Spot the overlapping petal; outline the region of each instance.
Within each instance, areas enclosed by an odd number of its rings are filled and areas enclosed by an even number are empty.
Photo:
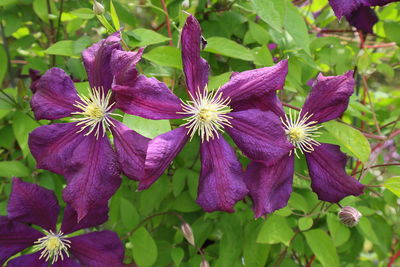
[[[361,6],[350,14],[351,15],[346,15],[346,18],[350,24],[351,25],[364,32],[368,33],[372,33],[373,31],[373,26],[378,22],[378,18],[374,10],[369,7],[367,7]]]
[[[130,86],[134,86],[136,78],[138,77],[138,72],[136,68],[136,65],[141,59],[144,49],[140,48],[137,52],[118,50],[114,50],[111,56],[111,71],[114,76],[114,80],[113,84],[115,85]]]
[[[244,101],[237,102],[236,101],[234,105],[230,105],[233,109],[235,111],[239,111],[257,108],[258,109],[266,111],[270,111],[274,113],[277,117],[283,118],[285,117],[285,113],[282,105],[279,99],[278,99],[276,91],[271,91],[259,97],[255,97],[249,98]]]
[[[9,267],[19,267],[23,266],[36,267],[48,267],[49,264],[43,259],[39,259],[40,255],[40,252],[35,252],[37,253],[28,254],[17,257],[16,258],[9,261],[7,265]]]
[[[104,205],[92,207],[88,213],[83,219],[78,222],[78,217],[77,213],[71,206],[67,205],[64,211],[64,215],[61,228],[60,230],[66,235],[73,232],[83,229],[100,225],[104,223],[108,220],[108,214],[109,208],[106,202]]]

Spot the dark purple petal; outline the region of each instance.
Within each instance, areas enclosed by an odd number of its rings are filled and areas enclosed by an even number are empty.
[[[48,267],[49,265],[50,264],[43,259],[39,259],[41,251],[35,253],[23,255],[15,258],[9,261],[7,265],[9,267],[35,267]]]
[[[116,267],[123,266],[124,248],[117,234],[107,230],[99,232],[94,232],[70,238],[69,239],[71,242],[71,247],[70,251],[80,262],[83,266],[98,267]]]
[[[317,193],[319,199],[324,201],[333,202],[338,202],[345,197],[351,195],[357,196],[363,193],[364,185],[360,184],[356,179],[346,174],[345,167],[347,158],[340,150],[339,146],[335,145],[322,143],[320,146],[314,146],[314,151],[310,153],[305,153],[309,170],[309,174],[311,178],[313,191]]]
[[[317,78],[312,88],[310,93],[305,102],[302,109],[301,114],[312,115],[309,121],[317,121],[317,123],[322,123],[340,117],[347,108],[350,96],[353,94],[355,84],[352,71],[349,71],[343,75],[335,76],[323,76],[321,73]]]
[[[0,216],[0,266],[3,266],[4,262],[10,257],[19,252],[33,245],[43,234],[36,230],[21,223],[11,220],[4,216]]]
[[[8,217],[13,220],[23,223],[35,224],[48,231],[50,230],[55,231],[56,224],[59,211],[59,207],[57,199],[53,192],[35,184],[25,182],[17,178],[13,178],[12,183],[12,189],[7,207]]]
[[[263,161],[267,163],[274,163],[284,155],[288,154],[291,149],[293,149],[293,145],[287,140],[281,121],[272,111],[263,111],[256,109],[250,109],[245,111],[233,112],[227,115],[233,118],[229,120],[232,127],[225,127],[226,132],[231,136],[237,145],[243,152],[248,157],[253,160],[259,161]]]
[[[145,162],[146,156],[147,147],[150,140],[147,138],[130,129],[119,121],[113,119],[112,121],[115,126],[111,128],[114,138],[114,144],[118,157],[118,161],[121,167],[123,173],[129,178],[135,180],[139,180],[143,177],[144,173]]]
[[[120,50],[114,50],[111,56],[111,70],[113,75],[115,76],[113,84],[125,86],[134,86],[138,73],[137,68],[136,70],[136,65],[140,60],[142,56],[144,49],[140,48],[137,52],[126,51]]]
[[[240,163],[233,148],[229,145],[220,134],[217,139],[217,137],[201,144],[201,170],[199,184],[197,202],[205,211],[210,212],[218,210],[223,211],[230,212],[234,211],[233,207],[235,203],[244,198],[248,191],[244,182],[243,179],[244,174]]]
[[[118,49],[122,49],[120,42],[120,34],[117,32],[98,42],[86,49],[82,53],[83,60],[88,76],[89,82],[91,87],[103,87],[106,93],[110,89],[113,81],[113,74],[112,76],[110,61],[113,50]]]
[[[30,90],[31,88],[32,93],[35,93],[37,89],[37,84],[42,75],[41,75],[39,70],[31,69],[29,69],[29,74],[31,81]]]
[[[168,167],[172,161],[182,149],[188,140],[189,138],[186,127],[180,127],[156,137],[150,141],[147,150],[145,165],[145,173],[143,179],[141,179],[138,189],[141,190],[146,189],[158,179]]]
[[[266,111],[270,111],[272,112],[279,117],[285,118],[285,113],[282,105],[275,91],[272,91],[260,97],[255,97],[247,99],[244,101],[235,102],[234,106],[233,104],[230,105],[232,109],[236,112],[236,111],[240,111],[257,108],[258,109]]]
[[[77,92],[71,79],[62,69],[56,68],[52,68],[45,73],[39,80],[35,82],[35,88],[36,92],[34,93],[30,103],[36,119],[38,120],[43,119],[54,120],[69,116],[74,112],[79,111],[79,109],[73,106],[79,98]]]
[[[183,70],[185,74],[187,88],[194,98],[197,92],[202,93],[208,82],[208,78],[209,66],[207,62],[200,56],[201,36],[201,28],[199,23],[194,16],[190,15],[187,19],[183,27],[181,35],[182,55]]]
[[[348,15],[346,15],[346,18],[350,24],[351,25],[364,32],[368,33],[372,33],[373,31],[373,26],[378,22],[378,18],[374,10],[369,7],[361,7]]]
[[[76,212],[71,206],[67,205],[65,209],[62,223],[61,230],[64,234],[68,234],[77,231],[81,229],[98,226],[98,225],[102,224],[108,220],[108,213],[109,209],[107,203],[100,206],[92,207],[86,216],[78,223],[78,217]]]
[[[69,257],[64,257],[64,258],[62,261],[59,257],[58,261],[51,265],[53,266],[50,267],[80,267],[82,266],[79,262],[73,255],[69,255]]]
[[[248,166],[246,172],[245,181],[251,197],[253,201],[253,208],[256,218],[272,212],[286,206],[291,194],[294,170],[294,155],[287,154],[282,157],[274,164],[268,166],[260,162],[251,162]]]
[[[92,208],[103,205],[108,201],[118,188],[121,182],[119,167],[116,154],[113,150],[107,136],[97,138],[92,134],[84,137],[81,143],[76,147],[67,163],[65,174],[68,183],[67,187],[63,190],[63,199],[77,211],[78,217],[78,221],[82,220]]]
[[[343,16],[348,15],[354,11],[362,5],[362,1],[364,0],[350,0],[352,1],[346,0],[329,0],[329,4],[330,4],[335,14],[338,18],[339,19]]]
[[[399,2],[399,0],[362,0],[363,4],[366,6],[383,6],[390,3],[395,2]]]

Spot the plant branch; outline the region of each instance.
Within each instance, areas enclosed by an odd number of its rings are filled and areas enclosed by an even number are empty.
[[[167,7],[164,0],[161,0],[161,1],[166,18],[166,22],[168,34],[169,38],[170,38],[169,43],[170,46],[173,46],[172,37],[172,35],[170,21]]]

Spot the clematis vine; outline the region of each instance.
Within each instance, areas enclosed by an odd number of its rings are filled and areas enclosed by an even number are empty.
[[[121,50],[119,33],[116,33],[84,50],[83,55],[83,61],[88,74],[90,87],[86,96],[78,94],[70,77],[62,70],[58,68],[53,68],[47,71],[39,80],[35,81],[35,90],[31,102],[31,106],[36,119],[54,120],[72,116],[69,122],[41,126],[33,131],[29,137],[29,147],[37,162],[37,167],[51,171],[65,176],[68,184],[63,193],[63,199],[77,211],[79,220],[85,217],[92,207],[97,206],[108,201],[120,185],[120,170],[131,179],[137,179],[142,177],[146,150],[148,139],[131,130],[113,117],[118,115],[112,113],[115,107],[114,98],[111,88],[114,76],[111,72],[111,55]],[[108,132],[111,132],[114,138],[115,151],[108,138]],[[135,67],[136,62],[129,62]]]
[[[287,138],[295,147],[274,164],[263,163],[254,161],[249,164],[246,173],[246,183],[250,191],[250,195],[253,200],[253,207],[256,218],[286,206],[292,190],[292,186],[294,170],[294,157],[304,154],[307,162],[312,188],[320,200],[336,203],[345,197],[351,195],[358,195],[362,194],[364,186],[345,172],[346,155],[341,152],[339,146],[325,143],[318,142],[315,138],[319,136],[320,124],[340,117],[347,108],[349,99],[353,92],[354,82],[351,70],[344,75],[336,76],[327,76],[319,75],[313,85],[310,93],[298,115],[293,113],[285,114],[281,104],[275,95],[271,95],[259,101],[254,105],[267,110],[271,110],[280,117]]]
[[[31,248],[30,253],[9,260],[7,266],[11,267],[28,266],[46,267],[50,266],[66,266],[70,267],[87,266],[107,267],[112,266],[123,266],[124,248],[116,233],[107,230],[91,232],[79,235],[69,236],[74,232],[99,225],[107,221],[108,206],[102,206],[92,210],[85,218],[78,223],[76,211],[69,205],[65,208],[61,226],[57,232],[57,220],[60,208],[56,197],[53,192],[37,185],[25,182],[17,178],[13,178],[12,189],[7,208],[8,216],[0,216],[0,263],[1,267],[12,256],[26,249]],[[32,224],[38,226],[39,230],[30,226]]]
[[[252,159],[268,162],[275,162],[294,147],[286,138],[279,118],[272,111],[262,111],[249,106],[252,99],[256,99],[269,92],[275,91],[283,88],[284,83],[287,72],[287,61],[282,61],[275,66],[262,68],[233,74],[230,80],[218,90],[209,91],[207,87],[209,67],[208,63],[200,57],[200,49],[202,42],[200,23],[193,17],[189,15],[182,30],[181,41],[183,69],[185,75],[188,94],[190,99],[186,101],[181,100],[171,92],[166,85],[153,78],[149,79],[141,75],[130,76],[131,80],[117,81],[113,86],[116,98],[116,106],[127,113],[151,119],[179,119],[183,118],[184,122],[181,126],[169,132],[159,135],[149,142],[145,163],[145,170],[139,185],[140,190],[146,189],[159,178],[188,141],[197,136],[201,139],[200,151],[201,163],[201,169],[197,202],[206,211],[219,210],[233,212],[233,207],[236,202],[244,198],[248,191],[243,180],[243,170],[234,150],[221,134],[228,133],[236,144],[246,156]],[[116,61],[115,69],[125,69],[130,71],[123,62]],[[120,52],[135,58],[137,56],[129,52]]]

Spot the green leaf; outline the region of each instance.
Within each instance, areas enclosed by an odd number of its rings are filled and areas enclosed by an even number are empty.
[[[0,85],[1,85],[4,79],[4,77],[7,72],[8,67],[7,64],[7,55],[5,50],[3,46],[4,45],[0,45]]]
[[[147,119],[137,116],[126,114],[125,114],[123,119],[123,123],[130,128],[142,135],[149,138],[153,138],[159,135],[167,132],[171,130],[171,126],[170,125],[169,120],[151,120]]]
[[[260,267],[264,267],[268,258],[271,246],[264,244],[260,244],[256,242],[257,236],[262,225],[262,221],[258,220],[256,221],[249,221],[245,226],[244,232],[243,249],[243,255],[245,266]]]
[[[79,53],[76,53],[75,50],[74,44],[75,42],[71,40],[62,40],[64,41],[60,41],[52,45],[43,52],[47,54],[66,56],[79,56]]]
[[[249,31],[253,39],[259,43],[261,45],[265,45],[269,42],[270,38],[268,33],[266,29],[265,29],[261,26],[251,21],[249,21]]]
[[[356,227],[363,236],[374,244],[379,245],[381,244],[380,240],[373,227],[371,223],[367,217],[363,216],[360,220]]]
[[[398,177],[392,177],[386,180],[385,181],[383,185],[384,187],[388,189],[392,192],[397,196],[400,197],[400,176],[396,176]]]
[[[139,216],[135,207],[130,201],[124,198],[120,198],[120,211],[122,224],[124,225],[126,229],[130,230],[134,227],[139,223]]]
[[[0,176],[12,178],[13,177],[22,177],[29,176],[31,175],[31,171],[24,164],[19,161],[1,161],[0,164]]]
[[[307,54],[310,54],[309,44],[310,42],[307,26],[306,25],[304,19],[297,8],[289,1],[286,1],[286,12],[284,22],[284,26],[287,31],[292,37],[298,48],[302,48]]]
[[[167,46],[160,46],[153,49],[149,52],[143,55],[143,59],[144,58],[157,64],[163,66],[171,67],[182,70],[182,67],[181,54],[179,49],[175,47]]]
[[[71,13],[79,18],[86,19],[90,19],[94,17],[96,15],[93,12],[93,10],[88,8],[80,8],[73,10],[69,13]]]
[[[283,22],[282,17],[280,13],[282,9],[282,5],[284,1],[280,0],[267,0],[269,1],[261,0],[253,0],[254,8],[255,11],[257,15],[259,15],[261,19],[265,21],[270,27],[278,31],[278,32],[282,32]]]
[[[183,193],[176,198],[173,202],[173,208],[178,211],[181,212],[192,212],[197,211],[201,209],[199,205],[194,201],[188,192],[189,191],[184,191]]]
[[[253,49],[254,55],[254,62],[256,65],[263,66],[269,66],[273,65],[273,59],[271,54],[268,48],[264,45],[265,46],[255,48]]]
[[[153,266],[157,259],[158,253],[156,244],[151,236],[148,232],[144,227],[140,227],[140,228],[136,230],[134,234],[130,237],[130,241],[133,247],[132,249],[133,255],[135,261],[138,266],[143,267]]]
[[[14,134],[21,149],[23,153],[24,157],[26,157],[30,152],[29,153],[28,141],[28,137],[29,133],[39,126],[39,125],[35,120],[24,113],[20,111],[16,111],[14,114],[13,119],[13,128]]]
[[[178,247],[173,247],[171,250],[171,257],[175,264],[175,266],[179,266],[182,261],[182,260],[184,257],[184,250],[182,248]]]
[[[129,45],[133,47],[140,47],[147,46],[164,42],[170,40],[170,38],[151,30],[140,28],[139,28],[129,32],[126,32],[126,34],[136,39],[137,40],[131,40],[129,41]]]
[[[243,244],[242,237],[242,229],[240,221],[237,214],[224,214],[221,218],[219,222],[222,230],[222,237],[220,241],[219,250],[219,257],[214,266],[229,267],[234,266],[237,259],[239,259],[242,249],[242,247],[236,244]]]
[[[226,38],[220,37],[212,37],[207,39],[207,45],[204,51],[222,55],[229,57],[243,60],[248,61],[252,61],[255,59],[251,50],[235,42]]]
[[[47,23],[49,22],[49,16],[48,11],[47,4],[46,0],[34,0],[33,3],[33,9],[37,16],[43,21]],[[57,13],[56,7],[53,1],[49,1],[52,13],[54,14],[58,14]]]
[[[229,81],[230,77],[232,74],[231,72],[227,72],[216,76],[211,76],[209,79],[208,86],[208,90],[213,90],[218,88],[225,84],[225,83]]]
[[[349,228],[345,226],[339,221],[338,216],[337,216],[333,214],[327,214],[327,221],[328,227],[330,234],[331,235],[335,246],[338,247],[344,244],[350,237],[350,233],[351,235]]]
[[[392,21],[385,21],[384,24],[384,29],[386,37],[390,40],[395,42],[400,45],[400,34],[399,36],[400,29],[400,25],[398,22]]]
[[[308,244],[318,260],[320,261],[323,266],[332,267],[339,267],[339,261],[335,246],[330,238],[323,230],[319,229],[315,229],[304,233],[307,243]]]
[[[298,225],[300,230],[303,231],[307,230],[311,228],[313,224],[313,219],[310,217],[303,217],[298,220]]]
[[[118,16],[117,14],[112,0],[110,0],[110,8],[111,18],[116,32],[117,31],[120,29],[120,25]]]
[[[271,244],[282,243],[288,246],[290,241],[294,234],[293,230],[289,226],[287,222],[286,218],[273,214],[266,220],[259,233],[257,239],[257,243],[267,244]]]

